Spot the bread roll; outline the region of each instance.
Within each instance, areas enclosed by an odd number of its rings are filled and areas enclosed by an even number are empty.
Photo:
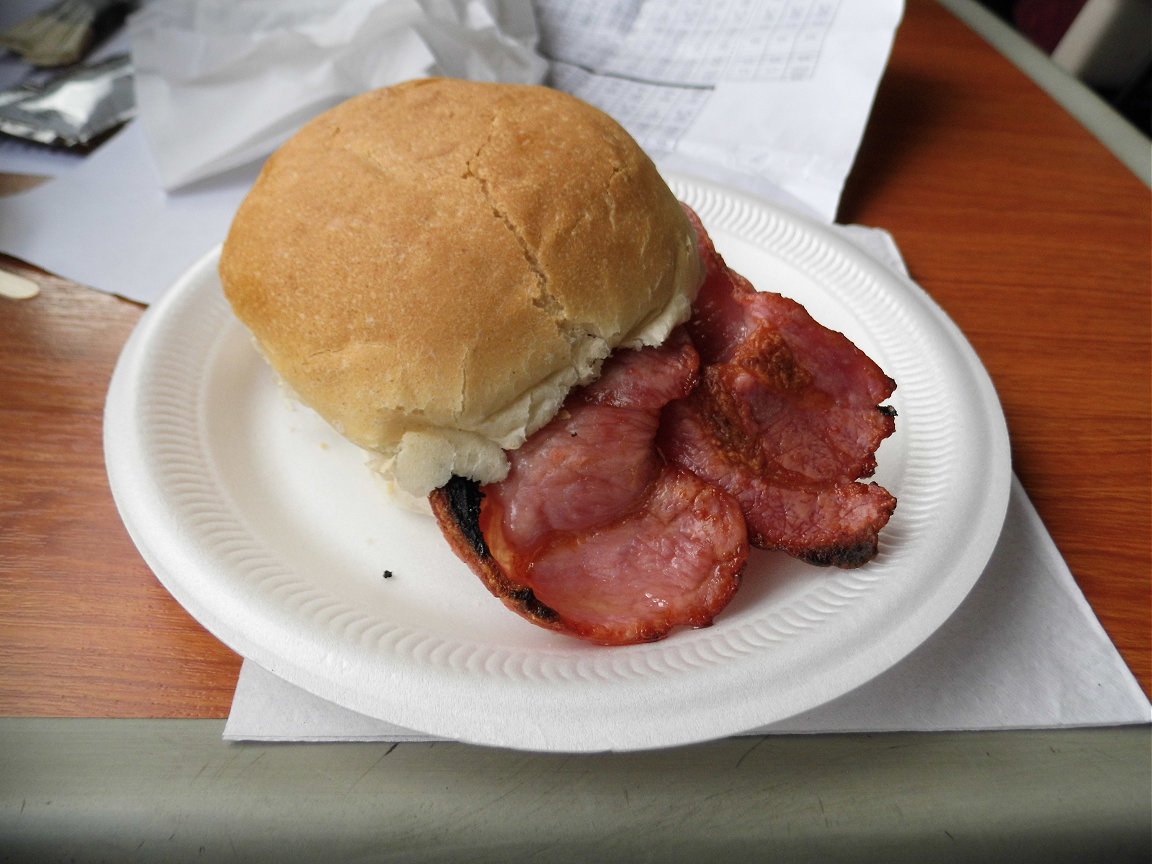
[[[352,442],[382,455],[402,490],[419,497],[444,484],[453,473],[485,483],[502,480],[508,470],[505,454],[555,415],[569,389],[596,376],[601,362],[615,347],[659,344],[688,314],[702,275],[693,229],[656,168],[629,135],[607,115],[568,94],[542,87],[425,79],[359,95],[311,121],[270,158],[235,218],[222,252],[220,272],[226,296],[276,371],[298,396]]]

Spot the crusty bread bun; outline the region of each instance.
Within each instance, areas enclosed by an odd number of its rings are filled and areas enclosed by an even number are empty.
[[[236,215],[219,264],[225,294],[273,367],[299,397],[354,443],[384,456],[402,490],[422,497],[456,474],[486,483],[503,479],[508,469],[504,449],[514,449],[555,414],[569,389],[596,376],[601,362],[615,347],[660,344],[674,326],[687,318],[702,275],[693,229],[656,168],[627,133],[607,115],[568,94],[542,87],[428,78],[360,95],[314,119],[272,156]]]

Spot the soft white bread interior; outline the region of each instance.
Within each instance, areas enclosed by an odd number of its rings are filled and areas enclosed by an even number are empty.
[[[483,482],[497,481],[508,472],[504,449],[514,449],[555,414],[571,387],[596,377],[601,362],[615,347],[659,344],[688,314],[701,278],[694,233],[677,201],[647,156],[621,127],[604,113],[564,93],[543,87],[428,78],[360,95],[314,119],[272,156],[236,216],[223,249],[220,270],[225,294],[269,361],[295,393],[348,439],[383,456],[401,489],[421,497],[457,474]]]

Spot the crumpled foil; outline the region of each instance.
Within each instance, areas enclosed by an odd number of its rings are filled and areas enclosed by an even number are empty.
[[[87,150],[135,115],[136,105],[133,82],[133,67],[129,55],[118,55],[99,62],[72,67],[68,72],[41,83],[31,84],[0,92],[0,132],[29,141],[61,148]]]

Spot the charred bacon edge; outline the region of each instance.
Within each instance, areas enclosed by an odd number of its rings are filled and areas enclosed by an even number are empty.
[[[564,630],[556,611],[539,601],[530,588],[509,579],[500,565],[492,555],[479,524],[479,517],[483,495],[476,481],[454,475],[445,486],[433,491],[429,497],[429,502],[443,534],[455,554],[479,576],[489,591],[513,611],[547,629]]]

